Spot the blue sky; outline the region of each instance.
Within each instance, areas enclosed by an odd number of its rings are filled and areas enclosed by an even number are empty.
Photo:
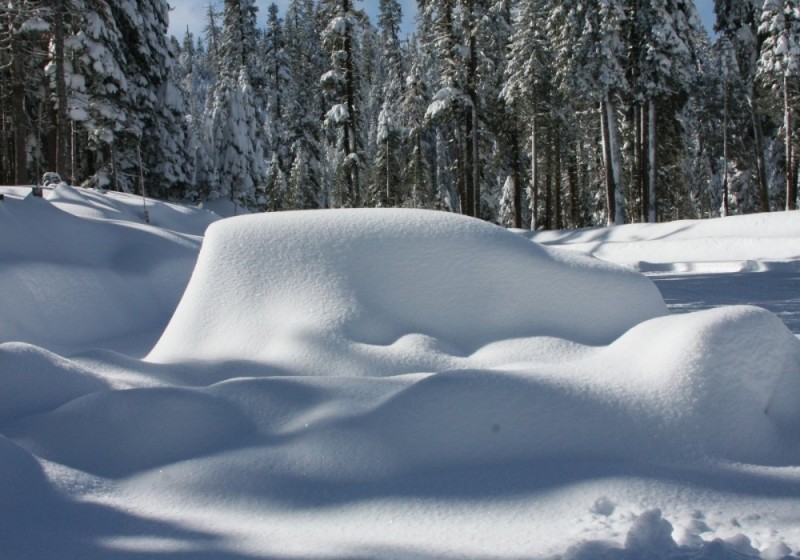
[[[211,0],[168,0],[173,8],[170,14],[170,33],[182,38],[187,27],[196,35],[200,33],[205,23],[205,17],[206,7]],[[699,12],[704,24],[710,33],[714,21],[713,6],[713,0],[695,0]],[[404,18],[404,31],[407,33],[413,29],[416,10],[416,0],[401,0]],[[366,10],[373,22],[377,20],[378,0],[357,1],[357,5]],[[266,18],[267,8],[273,1],[269,0],[255,0],[259,10],[259,23],[263,25]],[[274,0],[282,12],[289,0]],[[222,4],[222,0],[215,0],[215,4]]]

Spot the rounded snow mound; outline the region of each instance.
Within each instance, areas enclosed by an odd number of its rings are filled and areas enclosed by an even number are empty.
[[[157,362],[245,360],[270,363],[293,372],[321,375],[375,375],[371,369],[380,365],[382,374],[398,374],[426,366],[408,358],[420,353],[467,356],[488,344],[506,339],[549,336],[587,344],[607,344],[640,322],[666,313],[666,306],[654,285],[641,275],[573,253],[544,248],[503,229],[472,218],[434,211],[373,209],[291,212],[226,219],[209,227],[192,279],[169,325],[148,359]],[[394,363],[409,362],[406,366],[390,367],[376,359],[375,347],[383,347]]]
[[[23,343],[0,343],[0,419],[17,417],[52,409],[85,394],[106,389],[107,385],[69,360],[35,346]]]
[[[251,430],[250,423],[240,412],[226,402],[196,391],[170,388],[151,388],[100,392],[78,398],[51,412],[21,420],[11,428],[15,439],[23,441],[36,455],[98,475],[115,477],[217,451],[247,436]]]

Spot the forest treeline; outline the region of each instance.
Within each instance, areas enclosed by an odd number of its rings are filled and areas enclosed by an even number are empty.
[[[800,57],[800,0],[715,0],[716,34],[712,41],[689,0],[419,0],[415,33],[405,38],[400,32],[401,8],[397,0],[380,0],[378,21],[372,23],[355,0],[290,0],[284,14],[274,5],[261,14],[251,0],[230,0],[204,8],[206,23],[202,36],[167,37],[169,8],[166,0],[10,0],[0,5],[0,184],[31,184],[53,170],[71,183],[192,201],[226,197],[254,211],[340,207],[412,207],[445,209],[516,227],[553,228],[704,217],[796,208],[798,164],[794,113]]]

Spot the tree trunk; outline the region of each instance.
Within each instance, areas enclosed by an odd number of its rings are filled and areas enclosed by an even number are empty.
[[[648,100],[648,196],[649,200],[648,211],[648,222],[655,223],[657,218],[656,183],[657,171],[656,150],[657,146],[656,113],[655,101],[652,98]]]
[[[534,116],[532,121],[531,136],[531,175],[530,198],[531,222],[531,230],[534,231],[537,229],[538,200],[538,164],[537,160],[538,156],[537,149],[537,134],[536,117]]]
[[[648,222],[650,202],[648,183],[648,150],[644,149],[647,144],[649,126],[646,111],[646,105],[642,103],[638,107],[640,128],[637,141],[639,152],[638,184],[641,200],[641,222]]]
[[[553,230],[553,201],[552,197],[553,193],[553,159],[554,155],[552,133],[553,132],[549,131],[546,137],[547,142],[546,146],[545,179],[545,222],[544,226],[546,230]]]
[[[567,226],[573,228],[578,227],[577,206],[578,164],[578,144],[577,143],[569,149],[567,176],[568,198],[568,206],[567,210],[569,219]]]
[[[54,61],[55,65],[56,97],[57,102],[56,113],[56,139],[55,170],[63,179],[72,178],[67,176],[67,156],[70,136],[67,113],[67,93],[64,60],[64,0],[55,0],[54,23],[54,32],[53,39],[55,50],[55,56]]]
[[[353,40],[348,30],[345,34],[343,48],[345,52],[345,97],[348,113],[348,121],[345,127],[346,137],[345,148],[348,152],[346,156],[347,160],[348,196],[353,207],[357,208],[361,206],[361,198],[359,174],[358,147],[359,149],[357,109],[355,100],[356,92],[356,84],[355,63],[353,59],[353,52],[354,48]],[[349,12],[351,7],[348,0],[344,0],[341,7],[345,13]],[[349,134],[346,132],[349,127]]]
[[[728,158],[728,86],[726,82],[724,89],[723,120],[722,130],[723,132],[723,197],[722,214],[724,218],[729,215],[729,186],[728,169],[729,165]]]
[[[612,142],[610,132],[609,113],[607,109],[608,99],[604,98],[600,106],[601,128],[603,144],[603,156],[605,172],[606,199],[607,207],[607,225],[612,227],[616,222],[616,191],[617,187],[612,160]]]
[[[553,192],[554,203],[555,229],[563,229],[562,212],[562,206],[561,187],[562,179],[561,158],[562,154],[561,137],[560,133],[556,131],[554,140],[555,146],[554,162],[555,166]]]
[[[784,73],[783,83],[784,103],[785,151],[786,155],[786,210],[788,211],[797,209],[797,192],[794,177],[792,138],[792,115],[790,101],[788,74]]]
[[[474,137],[473,130],[472,109],[467,108],[464,115],[465,133],[464,174],[463,180],[465,196],[464,211],[463,213],[469,216],[475,216],[475,187],[473,182],[474,178],[474,156],[475,146],[473,142]]]
[[[25,109],[25,90],[24,61],[19,40],[14,37],[15,29],[9,29],[11,36],[11,45],[10,54],[12,110],[12,117],[14,129],[13,133],[14,167],[13,182],[17,185],[22,185],[28,183],[27,161],[27,144],[29,133],[29,123]]]
[[[754,145],[756,160],[756,167],[759,191],[760,210],[763,212],[769,212],[770,208],[768,190],[768,185],[766,175],[766,165],[764,153],[763,131],[761,124],[760,111],[755,98],[755,94],[752,90],[748,98],[748,102],[753,129]]]
[[[520,159],[519,132],[515,126],[511,132],[512,160],[514,185],[513,196],[514,213],[513,220],[514,228],[518,229],[522,228],[522,215],[521,208],[522,198],[521,194],[522,176],[520,165]]]

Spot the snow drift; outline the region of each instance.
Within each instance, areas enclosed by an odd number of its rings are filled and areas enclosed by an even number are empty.
[[[593,259],[538,246],[500,228],[472,219],[440,212],[405,210],[341,210],[250,216],[218,222],[209,228],[193,277],[168,328],[147,360],[164,363],[191,360],[249,360],[270,363],[296,373],[324,375],[383,375],[413,372],[399,362],[413,359],[421,344],[452,354],[468,355],[491,343],[514,338],[550,336],[587,344],[607,344],[638,322],[667,313],[657,289],[643,277]],[[364,368],[366,356],[386,355],[389,361]]]
[[[539,243],[556,246],[591,255],[645,272],[686,272],[695,273],[750,272],[789,266],[796,271],[800,257],[800,216],[794,212],[777,212],[746,215],[730,216],[723,219],[683,220],[661,223],[630,224],[613,228],[588,228],[575,230],[524,232],[527,237]]]
[[[800,342],[773,313],[745,304],[673,316],[647,277],[579,254],[533,244],[523,237],[468,218],[423,211],[327,211],[232,218],[211,225],[190,281],[189,274],[200,239],[188,234],[209,216],[198,210],[147,204],[163,227],[143,224],[132,196],[58,187],[46,201],[12,194],[0,205],[0,231],[9,241],[0,248],[5,293],[0,308],[0,543],[8,558],[331,558],[547,558],[778,559],[800,551]],[[699,223],[648,242],[644,261],[656,262],[660,246],[687,239],[684,261],[713,255],[713,232],[729,225]],[[793,224],[778,216],[772,226],[738,232],[791,258]],[[144,361],[111,351],[106,338],[143,332],[158,343]],[[622,247],[645,231],[627,226],[603,231]],[[86,285],[79,274],[96,274],[97,284]],[[54,353],[52,345],[70,349],[69,358]]]
[[[142,198],[116,194],[112,196],[61,184],[47,194],[47,198],[30,197],[30,189],[12,189],[0,206],[0,236],[3,240],[0,282],[3,291],[0,303],[0,341],[24,341],[58,351],[73,351],[78,347],[89,348],[115,338],[131,337],[131,317],[136,328],[163,328],[179,299],[192,270],[201,238],[142,223]],[[183,220],[179,207],[160,204],[153,214],[163,217],[163,225],[202,233],[201,224],[213,221],[205,214],[196,211]]]

